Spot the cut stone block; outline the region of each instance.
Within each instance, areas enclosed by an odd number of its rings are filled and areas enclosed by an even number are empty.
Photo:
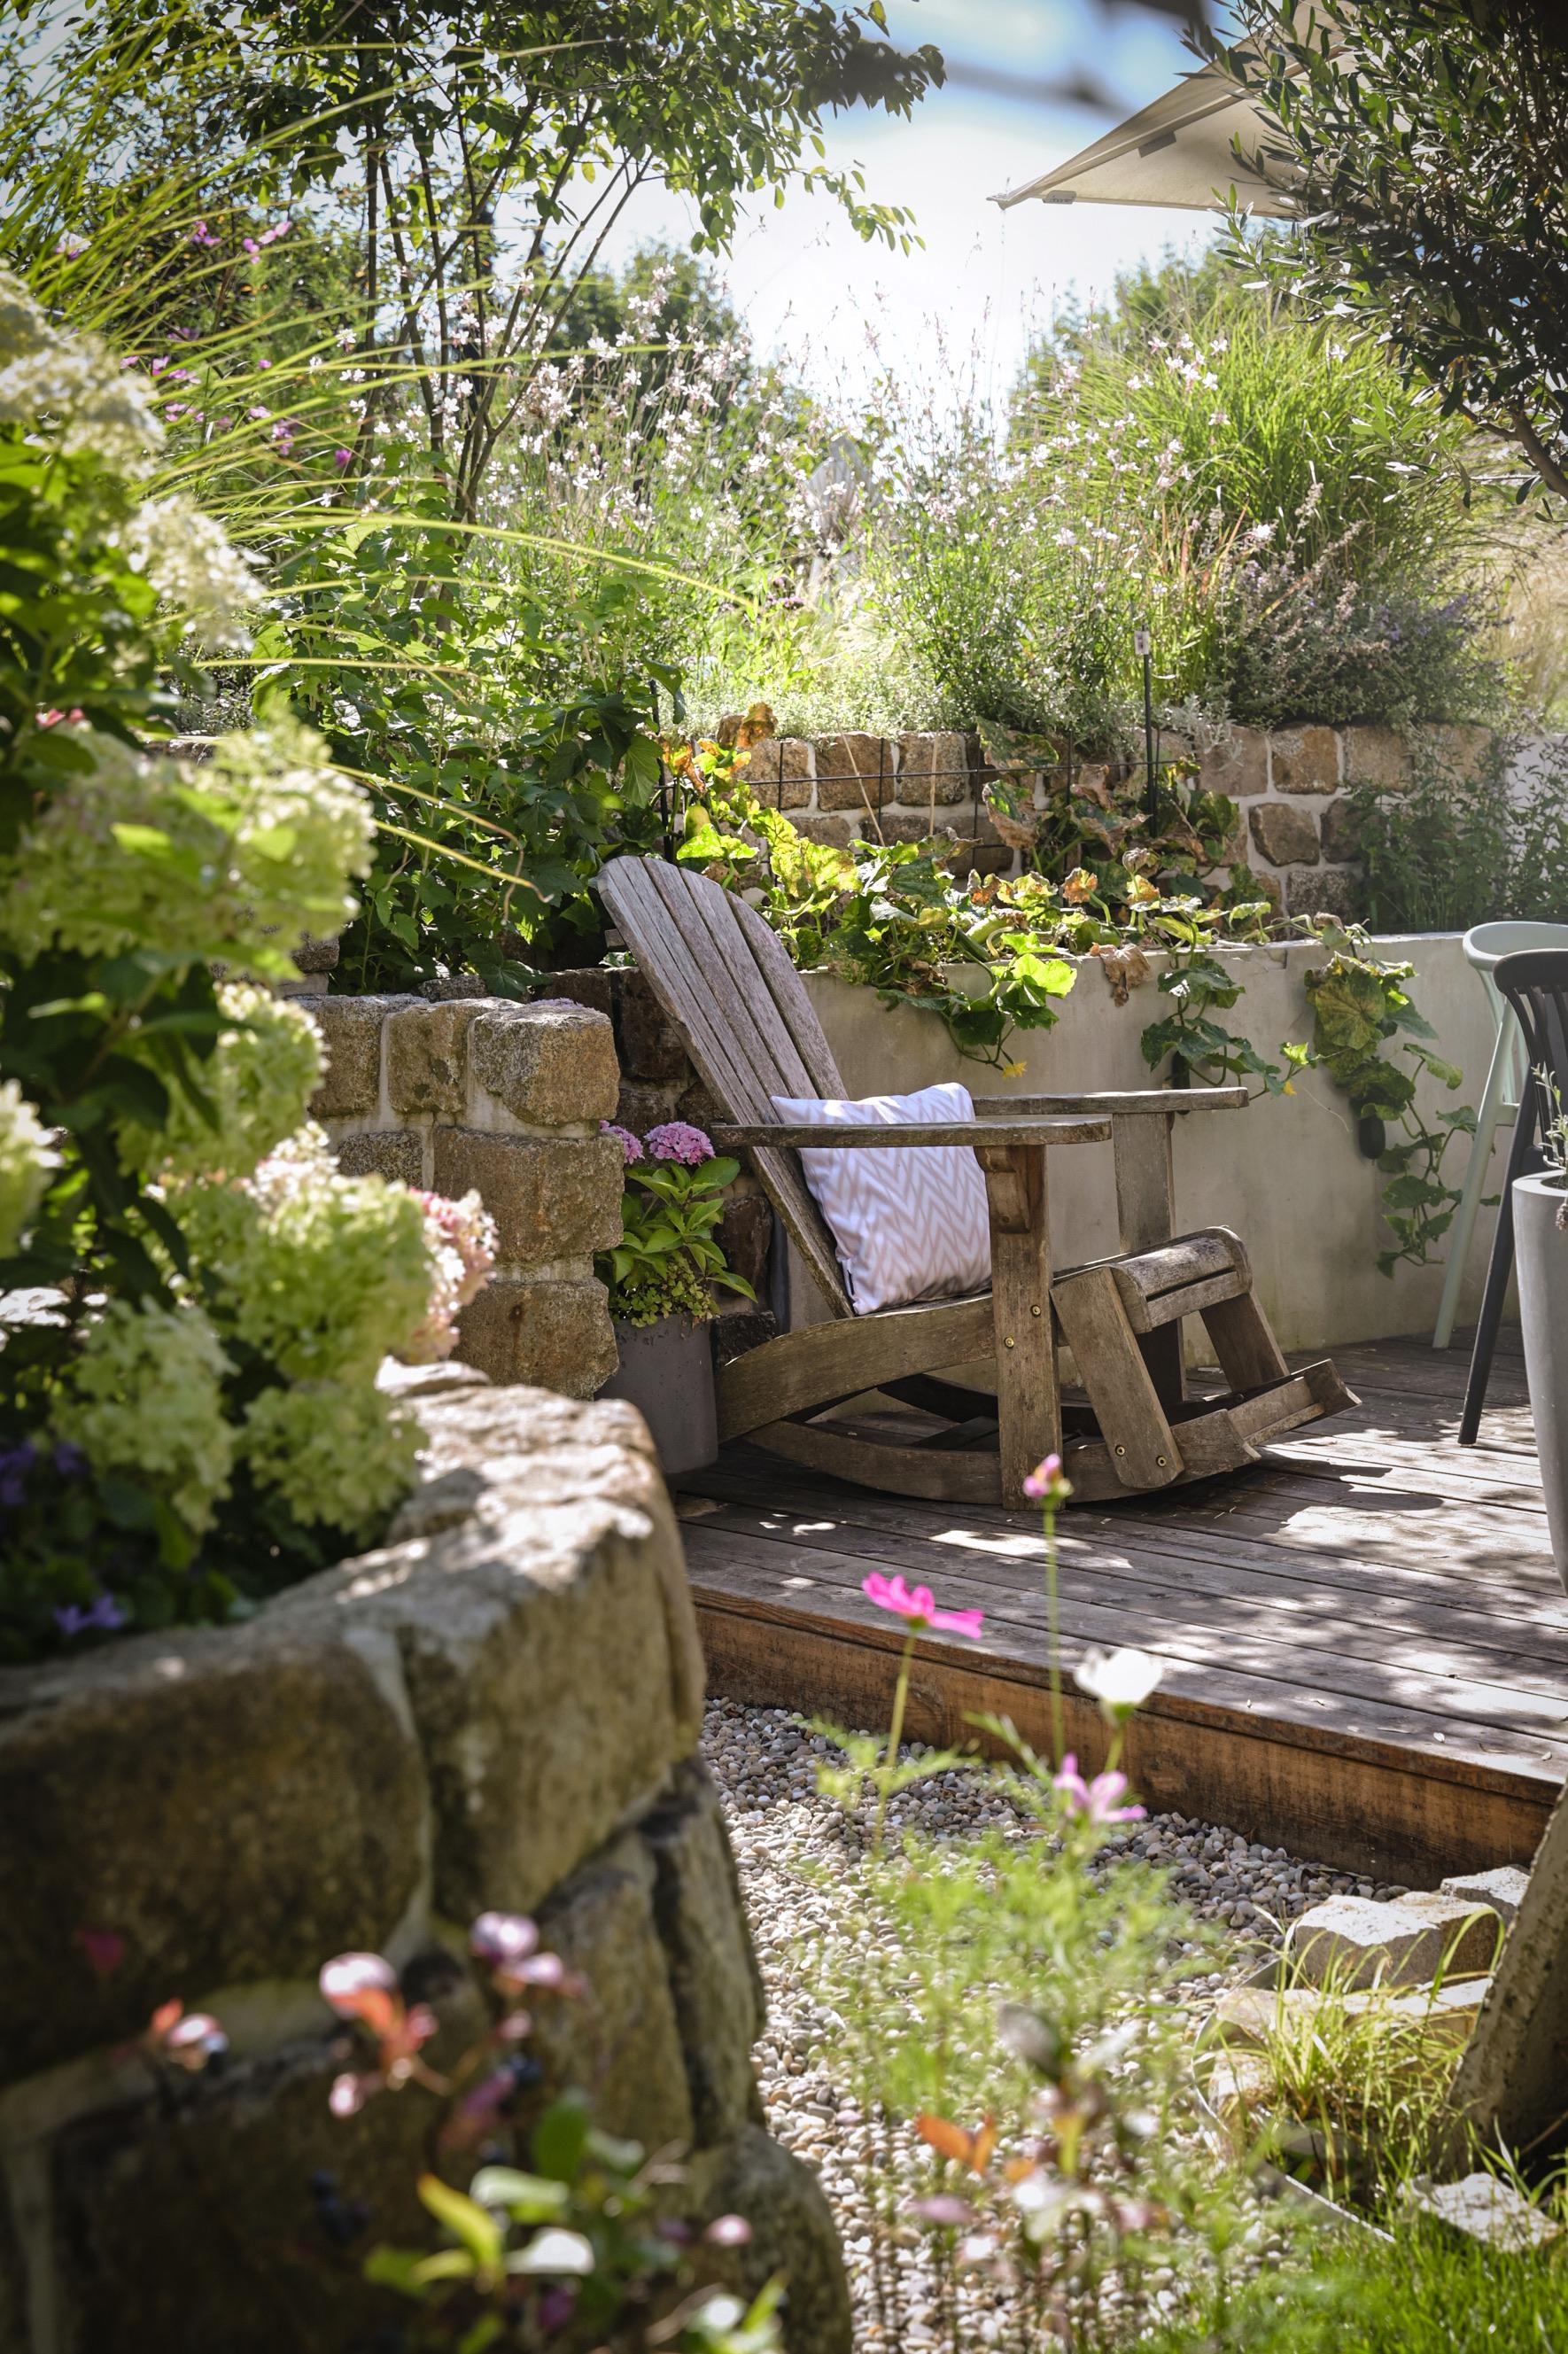
[[[432,1796],[436,1909],[461,1925],[486,1908],[527,1912],[661,1787],[672,1766],[694,1747],[700,1723],[703,1668],[676,1524],[640,1416],[620,1405],[579,1405],[535,1394],[478,1389],[422,1405],[431,1475],[478,1469],[486,1481],[468,1522],[423,1542],[381,1550],[341,1564],[270,1605],[268,1618],[301,1632],[331,1618],[396,1647]]]
[[[819,738],[816,747],[817,804],[820,810],[860,811],[898,800],[896,741],[864,733],[848,733]]]
[[[169,2354],[201,2348],[226,2354],[351,2354],[374,2343],[379,2298],[368,2297],[358,2274],[364,2253],[378,2241],[418,2247],[431,2244],[430,2220],[416,2194],[439,2105],[418,2086],[373,2098],[349,2118],[331,2114],[329,2089],[345,2064],[339,2035],[326,2029],[322,2032],[233,2062],[161,2103],[136,2084],[134,2096],[68,2126],[52,2150],[54,2273],[58,2317],[47,2343],[59,2354]],[[437,1952],[406,1973],[409,1989],[435,2008],[442,2027],[423,2055],[435,2069],[450,2069],[486,2030],[489,2013],[474,1984],[451,1956]],[[334,2244],[313,2181],[330,2182],[341,2216],[355,2206],[367,2211],[366,2227],[348,2250]],[[10,2354],[39,2344],[25,2336],[2,2341]]]
[[[566,1000],[612,1019],[616,981],[623,977],[612,968],[571,968],[544,977],[535,993],[535,1002]]]
[[[1324,857],[1332,862],[1344,863],[1358,860],[1361,851],[1361,827],[1354,810],[1343,798],[1335,800],[1323,813],[1321,827],[1321,844]]]
[[[906,805],[953,804],[972,797],[963,735],[956,730],[907,733],[898,739],[898,800]]]
[[[1438,1976],[1489,1970],[1493,1965],[1501,1925],[1496,1912],[1438,1893],[1415,1893],[1385,1903],[1349,1896],[1333,1897],[1298,1916],[1290,1928],[1287,1949],[1304,1981],[1319,1986],[1331,1982],[1351,1989],[1370,1986],[1402,1987],[1429,1983]]]
[[[605,1286],[591,1276],[540,1278],[494,1274],[476,1299],[459,1312],[458,1356],[500,1384],[529,1384],[575,1398],[590,1398],[616,1369],[619,1360]]]
[[[1347,782],[1373,785],[1387,790],[1401,791],[1410,783],[1411,754],[1404,738],[1393,729],[1372,726],[1348,726],[1343,732],[1344,770]]]
[[[527,1005],[486,1005],[471,1024],[468,1034],[471,1078],[521,1120],[535,1126],[563,1126],[612,1118],[620,1084],[611,1026],[605,1015],[566,1001],[545,1000]]]
[[[867,836],[874,838],[878,835],[888,843],[916,842],[944,835],[949,844],[957,846],[958,835],[952,822],[945,822],[940,814],[934,819],[930,811],[925,808],[885,807],[876,815],[874,824],[868,816],[864,824]]]
[[[311,1102],[312,1116],[323,1120],[376,1112],[380,1099],[381,1045],[384,1023],[390,1013],[405,1007],[422,1005],[422,1000],[409,996],[327,996],[313,1001],[310,1012],[321,1033],[327,1061],[323,1077]]]
[[[1203,2083],[1204,2094],[1212,2108],[1224,2117],[1245,2116],[1266,2105],[1274,2095],[1274,2073],[1260,2052],[1240,2049],[1228,2052],[1214,2062]]]
[[[376,1948],[390,1936],[418,1888],[430,1840],[426,1780],[411,1728],[397,1641],[357,1621],[303,1627],[269,1609],[245,1626],[136,1636],[79,1659],[0,1674],[0,1970],[8,2006],[1,2074],[27,2074],[78,2052],[140,2033],[155,2006],[177,1993],[188,2000],[242,1981],[313,1979],[323,1960],[341,1949]],[[101,1934],[122,1942],[113,1970],[94,1970],[83,1937]]]
[[[1487,2173],[1475,2173],[1459,2181],[1412,2192],[1412,2204],[1449,2227],[1488,2245],[1516,2253],[1538,2248],[1560,2235],[1560,2228],[1510,2182]]]
[[[407,1115],[427,1112],[460,1114],[467,1101],[466,1039],[475,1016],[489,1007],[491,1000],[471,996],[406,1009],[391,1015],[387,1023],[387,1062],[388,1097],[394,1110]]]
[[[1275,792],[1292,794],[1326,794],[1337,791],[1340,783],[1339,741],[1333,728],[1311,724],[1296,729],[1273,732],[1269,737],[1272,783]]]
[[[1254,803],[1247,813],[1254,843],[1276,867],[1317,864],[1320,854],[1318,822],[1308,811],[1285,801],[1268,801]]]
[[[815,2170],[750,2125],[717,2151],[697,2155],[689,2172],[692,2211],[704,2220],[727,2213],[742,2213],[752,2225],[752,2238],[744,2248],[725,2251],[708,2261],[717,2278],[745,2296],[754,2296],[771,2276],[782,2275],[787,2285],[781,2317],[786,2354],[853,2354],[853,2323],[843,2262],[824,2193]]]
[[[475,1189],[497,1225],[499,1257],[525,1267],[607,1249],[620,1240],[624,1163],[621,1146],[616,1138],[550,1139],[489,1134],[459,1128],[439,1128],[434,1138],[434,1184],[437,1192],[455,1198]]]
[[[1489,1871],[1450,1877],[1441,1882],[1441,1893],[1459,1902],[1490,1905],[1507,1925],[1512,1923],[1519,1912],[1530,1885],[1530,1872],[1516,1866],[1503,1866]]]
[[[806,811],[796,820],[798,831],[803,837],[821,845],[846,848],[856,830],[851,820],[842,814]]]
[[[336,938],[321,938],[305,934],[291,951],[293,960],[301,973],[306,975],[330,974],[337,969],[341,945]]]
[[[424,1140],[418,1132],[404,1129],[359,1132],[338,1140],[334,1148],[338,1166],[345,1176],[378,1175],[419,1188],[424,1186]]]
[[[1342,921],[1355,918],[1361,913],[1361,880],[1357,871],[1343,867],[1306,867],[1290,870],[1284,878],[1289,912],[1293,915],[1327,913]]]
[[[1234,801],[1251,800],[1267,791],[1267,737],[1261,729],[1236,726],[1222,739],[1209,747],[1200,755],[1200,783],[1203,790],[1221,793]]]
[[[804,808],[810,803],[812,789],[811,745],[800,739],[768,738],[752,748],[744,777],[765,806],[787,810]]]
[[[744,1925],[744,1905],[715,1789],[705,1766],[693,1759],[677,1768],[669,1797],[644,1822],[641,1832],[656,1864],[654,1905],[684,2052],[695,2140],[705,2147],[726,2138],[747,2122],[761,2122],[749,2054],[765,2021],[766,2005],[759,1973]]]

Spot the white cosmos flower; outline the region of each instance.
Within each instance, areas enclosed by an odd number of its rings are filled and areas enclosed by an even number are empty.
[[[1099,1702],[1103,1712],[1114,1721],[1121,1721],[1140,1707],[1162,1681],[1164,1663],[1151,1655],[1132,1648],[1121,1648],[1109,1654],[1093,1647],[1084,1657],[1074,1672],[1078,1688]]]

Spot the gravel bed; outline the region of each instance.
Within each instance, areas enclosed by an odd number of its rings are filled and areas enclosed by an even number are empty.
[[[863,2115],[833,2082],[833,2021],[813,1997],[812,1946],[833,1943],[837,1925],[830,1877],[853,1868],[857,1840],[836,1803],[817,1795],[814,1767],[828,1745],[800,1729],[789,1711],[757,1709],[723,1698],[708,1702],[703,1748],[720,1790],[768,1995],[769,2020],[754,2055],[768,2129],[817,2168],[834,2211],[845,2248],[855,2309],[857,2354],[888,2346],[872,2297],[872,2220],[863,2185],[869,2128]],[[1204,2009],[1226,1981],[1253,1966],[1293,1915],[1333,1893],[1387,1898],[1404,1890],[1290,1857],[1218,1826],[1165,1814],[1118,1832],[1098,1866],[1112,1870],[1119,1854],[1141,1856],[1171,1871],[1174,1890],[1201,1919],[1234,1933],[1234,1963],[1188,1981],[1194,2009]],[[967,1774],[946,1774],[916,1786],[894,1802],[887,1819],[950,1838],[1024,1820],[1006,1800]],[[916,2272],[910,2320],[900,2336],[909,2348],[941,2344],[934,2305],[923,2311]],[[897,2172],[922,2165],[927,2155],[903,2140],[885,2154]],[[976,2346],[1002,2342],[997,2324],[979,2328]]]

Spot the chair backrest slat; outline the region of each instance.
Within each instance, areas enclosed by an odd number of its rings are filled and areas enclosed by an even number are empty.
[[[1554,1088],[1559,1104],[1568,1111],[1568,948],[1526,949],[1501,958],[1494,967],[1491,978],[1518,1017],[1537,1095],[1542,1134],[1556,1112],[1550,1092]]]
[[[837,1063],[811,1002],[781,940],[759,913],[742,900],[735,901],[735,913],[779,1014],[792,1039],[810,1081],[810,1093],[821,1098],[842,1098],[846,1091]]]
[[[684,1035],[693,1061],[710,1093],[736,1122],[767,1121],[774,1117],[773,1095],[841,1094],[837,1070],[804,991],[778,942],[768,935],[785,968],[758,957],[756,937],[737,917],[754,915],[712,882],[654,859],[621,856],[601,870],[597,887],[660,1001]],[[760,1148],[751,1157],[758,1180],[834,1316],[853,1314],[830,1232],[804,1179],[797,1152]]]

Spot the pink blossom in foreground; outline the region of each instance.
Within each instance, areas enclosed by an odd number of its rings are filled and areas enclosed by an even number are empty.
[[[625,1128],[609,1120],[601,1120],[600,1133],[615,1138],[620,1146],[624,1163],[630,1165],[645,1158],[642,1141],[633,1133]]]
[[[353,453],[348,448],[339,447],[334,451],[333,461],[334,464],[340,472],[344,470],[351,464]]]
[[[1121,1806],[1118,1803],[1128,1789],[1128,1777],[1118,1769],[1102,1773],[1087,1784],[1077,1769],[1075,1755],[1067,1754],[1053,1785],[1063,1795],[1069,1811],[1086,1816],[1092,1824],[1143,1819],[1146,1811],[1141,1805]]]
[[[950,1611],[937,1607],[931,1590],[921,1585],[910,1590],[901,1574],[889,1578],[874,1571],[863,1581],[863,1591],[874,1605],[901,1617],[912,1625],[953,1632],[976,1640],[980,1638],[984,1614],[977,1609]]]
[[[715,1156],[715,1149],[708,1135],[692,1124],[676,1120],[649,1129],[645,1140],[647,1150],[655,1160],[678,1161],[690,1166],[696,1166]]]
[[[434,1269],[429,1309],[403,1352],[410,1363],[432,1363],[450,1355],[458,1337],[457,1317],[483,1287],[494,1265],[498,1246],[497,1231],[476,1190],[458,1200],[422,1191],[414,1194],[424,1214],[427,1245]]]
[[[1026,1476],[1022,1483],[1025,1495],[1047,1508],[1053,1509],[1064,1503],[1072,1493],[1071,1484],[1064,1476],[1061,1456],[1054,1453],[1044,1458],[1033,1472]]]

